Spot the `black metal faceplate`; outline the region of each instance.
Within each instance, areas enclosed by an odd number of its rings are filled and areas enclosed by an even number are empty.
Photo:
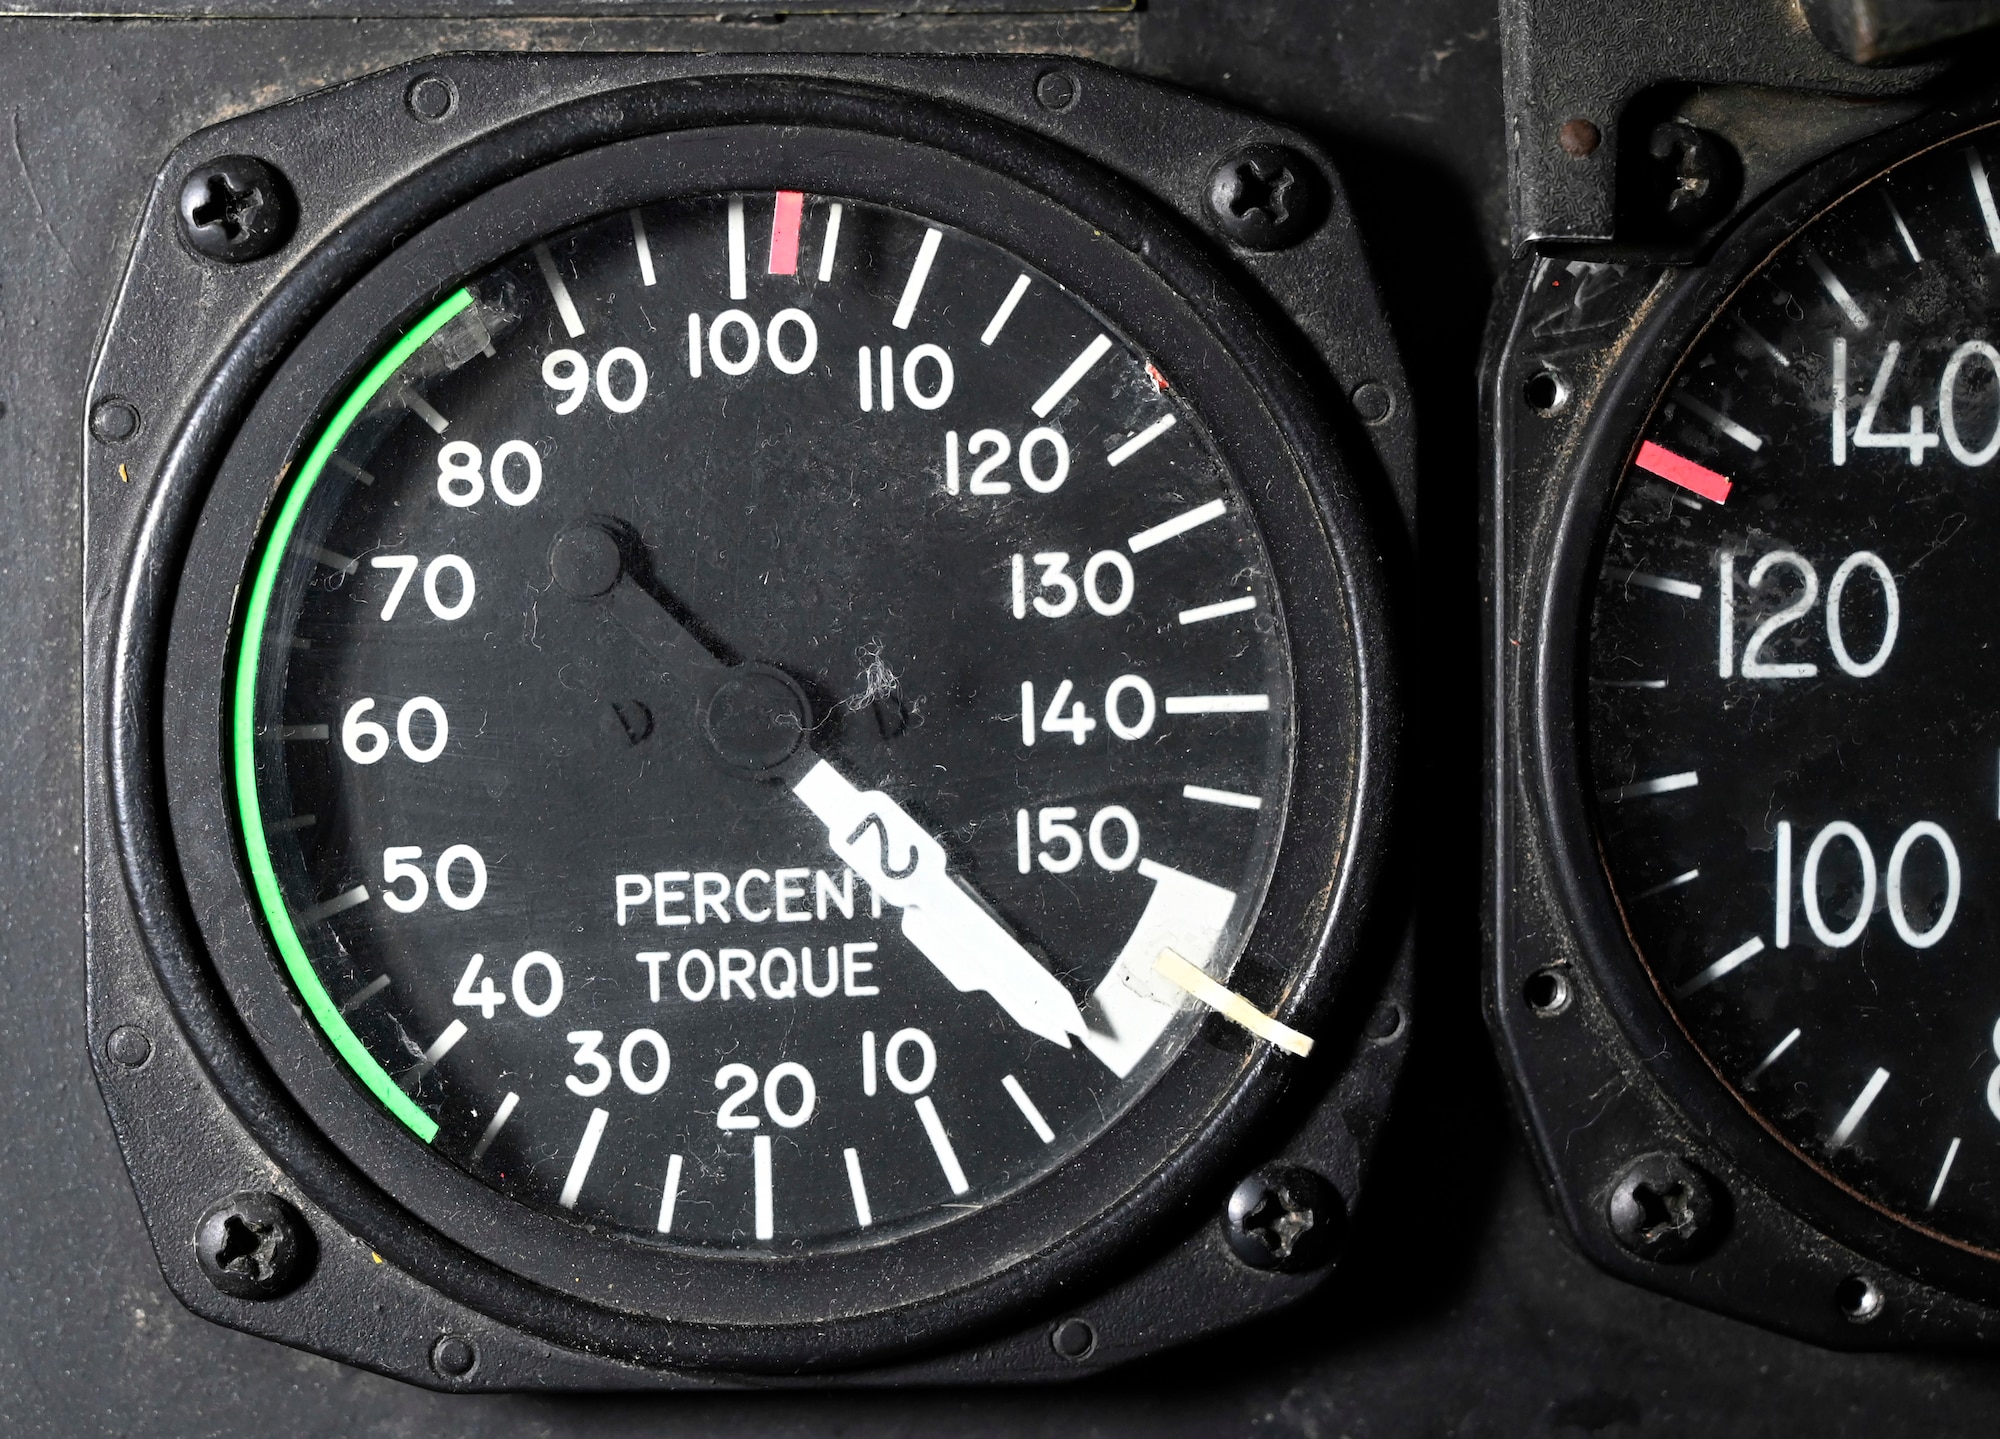
[[[1075,166],[1101,165],[1139,208],[1162,204],[1186,226],[1164,248],[1201,224],[1203,184],[1216,159],[1249,141],[1274,140],[1314,155],[1295,135],[1201,102],[1076,62],[450,57],[367,79],[200,133],[168,159],[101,352],[88,407],[116,396],[144,417],[137,435],[115,443],[86,437],[86,813],[92,1054],[169,1283],[189,1306],[216,1320],[432,1386],[480,1389],[708,1384],[813,1367],[796,1335],[733,1347],[721,1371],[691,1372],[658,1350],[643,1367],[617,1321],[548,1294],[502,1305],[483,1263],[410,1221],[310,1130],[267,1074],[200,965],[171,940],[182,902],[172,864],[144,859],[155,798],[145,764],[106,763],[150,748],[156,728],[150,600],[168,594],[177,574],[179,533],[212,456],[297,329],[352,276],[432,215],[497,180],[565,152],[564,141],[515,122],[574,99],[617,134],[619,90],[677,79],[710,98],[753,76],[900,89],[913,107],[943,98],[973,144],[1006,145],[1010,126],[1049,137]],[[1211,1177],[1103,1253],[1062,1292],[1012,1296],[1004,1318],[971,1302],[926,1324],[913,1313],[891,1350],[918,1354],[953,1333],[984,1338],[974,1346],[858,1376],[864,1383],[1069,1377],[1238,1321],[1304,1294],[1325,1276],[1249,1270],[1231,1256],[1212,1217],[1228,1190]],[[1388,394],[1365,427],[1343,404],[1321,407],[1351,465],[1409,493],[1410,406],[1338,191],[1328,221],[1295,249],[1223,261],[1289,353],[1269,379],[1326,395],[1374,383]],[[1341,899],[1335,949],[1363,954],[1310,1082],[1266,1082],[1268,1113],[1232,1174],[1273,1156],[1320,1170],[1352,1205],[1408,1032],[1402,1018],[1363,1038],[1395,935],[1358,936],[1352,900]],[[228,269],[191,255],[173,234],[173,193],[189,165],[227,152],[266,155],[281,165],[300,201],[300,234],[273,259]],[[319,1237],[318,1269],[297,1293],[269,1304],[224,1298],[199,1274],[189,1236],[215,1197],[246,1187],[276,1188],[298,1205]],[[1386,817],[1385,735],[1372,734],[1344,890],[1365,892]],[[135,1070],[103,1058],[110,1032],[136,1023],[153,1037],[152,1057]],[[456,100],[441,121],[419,119],[408,94],[426,76],[448,80]],[[1079,87],[1079,99],[1058,112],[1036,97],[1037,83],[1058,63]],[[431,1358],[443,1335],[472,1341],[472,1367],[448,1377]],[[1083,1355],[1058,1353],[1050,1326],[1083,1315],[1094,1338]],[[1338,540],[1365,571],[1375,542],[1350,518]],[[1381,1002],[1407,1015],[1407,957]],[[1368,599],[1346,622],[1379,625],[1379,599]],[[1378,509],[1392,509],[1380,480],[1371,485]],[[395,187],[429,165],[426,185]],[[1373,690],[1387,678],[1371,657]]]
[[[2000,1339],[2000,1273],[1987,1261],[1918,1233],[1830,1185],[1752,1118],[1697,1054],[1648,981],[1618,918],[1587,819],[1577,733],[1579,644],[1595,553],[1607,528],[1610,499],[1663,387],[1694,337],[1753,267],[1798,226],[1893,162],[1993,118],[1987,100],[1943,107],[1920,122],[1837,155],[1782,190],[1725,240],[1711,264],[1683,269],[1539,259],[1517,267],[1490,334],[1482,393],[1490,452],[1483,559],[1489,713],[1487,792],[1487,1013],[1539,1162],[1573,1237],[1592,1260],[1613,1273],[1675,1296],[1837,1348],[1984,1345]],[[1606,1205],[1618,1175],[1642,1154],[1680,1155],[1719,1188],[1723,1219],[1717,1239],[1700,1253],[1673,1261],[1636,1258],[1614,1239]],[[1859,1317],[1844,1310],[1836,1293],[1855,1279],[1876,1287],[1880,1306]]]

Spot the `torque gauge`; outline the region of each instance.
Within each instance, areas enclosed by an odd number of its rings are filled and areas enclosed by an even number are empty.
[[[1205,971],[1239,945],[1266,885],[1292,768],[1292,672],[1268,554],[1199,419],[1131,340],[1018,256],[936,221],[846,197],[777,190],[646,205],[540,240],[472,278],[390,345],[314,439],[263,543],[242,624],[230,724],[236,803],[261,910],[316,1021],[367,1088],[433,1150],[523,1203],[703,1246],[818,1246],[940,1221],[1032,1181],[1107,1127],[1183,1043],[1198,1010],[1154,966],[1168,948]]]
[[[1723,1153],[1705,1159],[1671,1143],[1623,1178],[1582,1222],[1649,1261],[1783,1264],[1817,1279],[1792,1298],[1727,1300],[1789,1326],[1851,1339],[1985,1330],[1907,1280],[1990,1299],[2000,1216],[1993,1197],[2000,1154],[2000,998],[1984,957],[1995,920],[1985,896],[2000,808],[2000,753],[1988,714],[1992,663],[1979,597],[1993,570],[1987,476],[2000,448],[2000,354],[1991,341],[2000,288],[1995,132],[1966,110],[1833,163],[1776,199],[1702,275],[1650,281],[1650,271],[1549,264],[1534,283],[1546,335],[1598,305],[1598,323],[1657,304],[1646,340],[1680,339],[1657,361],[1634,342],[1598,401],[1550,589],[1541,640],[1537,737],[1560,868],[1586,945],[1570,962],[1548,949],[1515,951],[1499,1005],[1527,1054],[1555,1039],[1583,986],[1599,987],[1654,1054],[1668,1100],[1708,1124]],[[1854,1249],[1829,1258],[1740,1196],[1762,1190]],[[1564,362],[1541,350],[1540,397],[1551,410]],[[1731,1207],[1741,1207],[1746,1233],[1729,1238]]]
[[[138,893],[168,853],[183,899],[140,913],[155,972],[332,1273],[296,1291],[366,1292],[369,1271],[340,1272],[340,1235],[533,1358],[423,1382],[548,1383],[605,1355],[622,1382],[947,1363],[973,1333],[1010,1337],[979,1363],[1025,1377],[1144,1351],[1112,1311],[1064,1316],[1062,1285],[1099,1292],[1163,1264],[1222,1275],[1240,1317],[1304,1291],[1332,1258],[1367,1140],[1293,1140],[1390,1058],[1405,1023],[1361,937],[1385,787],[1389,715],[1371,533],[1349,453],[1379,464],[1298,380],[1316,345],[1238,298],[1230,270],[1276,248],[1350,246],[1324,163],[1284,137],[1229,143],[1167,187],[1018,130],[1034,67],[926,66],[724,74],[638,62],[617,87],[559,66],[552,101],[509,63],[468,61],[435,79],[512,104],[455,138],[392,121],[427,170],[326,180],[361,218],[314,234],[315,175],[277,114],[226,138],[297,193],[300,228],[231,353],[280,354],[237,395],[189,398],[232,415],[167,457],[177,577],[128,601],[124,641],[159,654],[158,744],[121,726],[147,675],[143,659],[106,678],[120,847]],[[1109,117],[1147,105],[1195,138],[1211,112],[1100,76]],[[403,1372],[386,1339],[302,1335],[284,1337]],[[254,172],[232,160],[191,203],[226,213]],[[407,75],[325,103],[322,126],[399,94]],[[953,110],[908,92],[924,76],[953,89]],[[130,794],[159,785],[164,834]],[[1198,1333],[1219,1319],[1180,1314],[1164,1332]]]

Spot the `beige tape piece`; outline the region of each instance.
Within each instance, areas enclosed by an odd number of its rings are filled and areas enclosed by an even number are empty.
[[[1246,999],[1217,982],[1201,969],[1171,949],[1162,949],[1155,962],[1155,972],[1180,988],[1198,1001],[1242,1026],[1256,1036],[1300,1057],[1309,1056],[1315,1040],[1264,1014]]]

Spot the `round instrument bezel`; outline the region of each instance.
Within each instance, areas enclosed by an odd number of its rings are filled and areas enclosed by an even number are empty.
[[[1176,1234],[1189,1201],[1225,1181],[1235,1157],[1289,1085],[1288,1062],[1212,1025],[1120,1123],[1057,1173],[977,1215],[897,1243],[892,1266],[880,1254],[687,1260],[532,1213],[432,1157],[361,1092],[293,1006],[254,913],[225,798],[221,705],[239,589],[286,460],[385,340],[465,275],[525,242],[595,215],[678,194],[797,187],[818,169],[803,164],[815,143],[848,154],[844,191],[939,218],[1013,248],[1083,295],[1178,372],[1258,512],[1292,629],[1297,735],[1286,847],[1247,952],[1290,979],[1282,991],[1252,997],[1308,1027],[1324,1015],[1357,946],[1385,823],[1390,696],[1375,546],[1354,485],[1298,373],[1196,239],[1117,181],[1052,146],[952,112],[846,86],[738,84],[725,94],[697,82],[644,87],[619,106],[599,97],[524,121],[452,157],[454,180],[419,226],[391,204],[379,208],[407,237],[381,264],[305,278],[339,297],[275,370],[214,472],[172,600],[128,590],[119,643],[140,675],[147,646],[166,645],[158,730],[113,687],[110,735],[121,854],[161,978],[179,999],[218,977],[234,1011],[205,1017],[206,1048],[242,1045],[210,1066],[236,1110],[312,1198],[391,1260],[472,1307],[555,1340],[656,1364],[795,1373],[917,1352],[1017,1316],[1085,1273],[1105,1274]],[[154,808],[164,798],[174,842],[167,845]]]
[[[1522,730],[1530,776],[1524,792],[1550,858],[1548,866],[1590,976],[1645,1071],[1679,1109],[1763,1190],[1821,1232],[1903,1273],[1987,1300],[2000,1299],[2000,1255],[1948,1237],[1870,1200],[1781,1136],[1718,1070],[1679,1018],[1626,922],[1596,837],[1586,755],[1585,629],[1620,484],[1675,375],[1712,323],[1724,315],[1734,297],[1812,223],[1851,195],[1911,160],[2000,125],[2000,97],[1954,105],[1837,154],[1788,184],[1747,214],[1704,264],[1688,268],[1655,290],[1620,343],[1623,359],[1599,382],[1565,455],[1544,573],[1528,604],[1535,636]]]

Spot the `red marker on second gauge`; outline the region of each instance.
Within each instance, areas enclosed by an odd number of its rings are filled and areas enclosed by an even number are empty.
[[[796,275],[804,197],[802,192],[780,191],[776,193],[767,272],[773,275]]]
[[[1718,504],[1725,503],[1732,489],[1732,482],[1726,477],[1651,441],[1643,441],[1634,462],[1642,469]]]

